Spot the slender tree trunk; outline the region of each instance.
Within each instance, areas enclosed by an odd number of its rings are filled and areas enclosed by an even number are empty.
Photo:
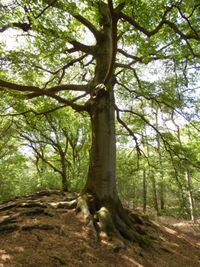
[[[163,176],[162,178],[161,176],[162,180],[160,184],[160,208],[163,212],[165,208],[164,190],[165,186],[164,185]]]
[[[62,170],[61,174],[62,180],[62,189],[64,192],[68,192],[69,190],[68,183],[68,179],[69,177],[67,175],[67,169],[65,157],[65,154],[64,153],[60,155],[61,161],[61,166]]]
[[[185,173],[186,187],[188,196],[188,200],[189,206],[190,217],[192,221],[195,221],[194,212],[194,202],[191,188],[191,184],[190,175],[188,170],[186,170]]]
[[[157,213],[159,212],[158,201],[157,192],[156,181],[153,175],[152,176],[152,186],[153,200],[154,209],[155,209]]]
[[[143,212],[146,213],[147,199],[147,182],[146,179],[147,181],[146,177],[147,179],[146,175],[146,171],[144,168],[143,173]]]
[[[159,158],[160,171],[159,169],[160,177],[159,189],[160,203],[160,209],[163,210],[164,210],[165,201],[164,200],[164,190],[165,186],[164,181],[164,171],[162,159],[161,148],[160,137],[157,133],[156,137],[157,145],[158,152]],[[157,108],[156,113],[156,126],[158,130],[159,128],[158,111],[158,109]]]

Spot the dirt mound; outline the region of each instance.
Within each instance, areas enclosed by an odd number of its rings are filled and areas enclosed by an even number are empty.
[[[82,218],[72,210],[67,209],[69,201],[74,195],[54,191],[50,192],[43,192],[33,195],[16,199],[8,202],[0,202],[0,267],[37,267],[76,266],[113,267],[124,266],[151,267],[156,266],[162,267],[166,266],[173,267],[185,266],[190,267],[196,267],[200,266],[200,235],[188,234],[180,230],[177,226],[169,227],[160,223],[152,222],[147,231],[153,239],[150,245],[144,248],[135,243],[117,253],[113,252],[113,241],[108,241],[104,236],[100,244],[96,242],[93,232],[89,227],[84,225]]]

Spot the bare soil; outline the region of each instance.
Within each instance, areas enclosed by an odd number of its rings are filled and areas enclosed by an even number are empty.
[[[152,225],[147,227],[147,231],[153,240],[150,243],[148,247],[140,247],[136,242],[116,253],[113,248],[118,244],[116,240],[108,241],[106,237],[102,235],[102,240],[100,243],[96,241],[92,230],[89,226],[85,226],[81,216],[74,211],[66,208],[66,201],[70,199],[71,195],[54,191],[52,192],[45,192],[25,197],[18,198],[14,200],[0,203],[0,267],[36,267],[79,266],[88,267],[92,266],[97,267],[155,267],[200,267],[200,230],[198,224],[194,225],[189,222],[183,222],[164,217],[160,218],[160,222],[151,221]]]

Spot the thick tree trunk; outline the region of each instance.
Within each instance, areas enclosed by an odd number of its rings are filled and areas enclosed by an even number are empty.
[[[113,49],[112,38],[112,23],[107,5],[103,4],[100,7],[100,11],[102,16],[101,35],[97,44],[95,77],[92,83],[90,106],[89,111],[91,120],[92,136],[92,144],[90,154],[90,160],[87,181],[85,187],[84,192],[88,192],[95,196],[98,201],[103,202],[107,202],[112,201],[117,202],[118,200],[116,189],[115,173],[116,165],[116,150],[115,127],[115,116],[114,103],[115,105],[112,79],[112,75],[105,87],[101,87],[109,71],[112,58]]]
[[[114,112],[114,99],[111,92],[112,88],[109,88],[109,92],[105,92],[105,95],[101,96],[100,99],[95,99],[90,115],[91,119],[92,133],[92,144],[90,154],[90,159],[88,176],[85,188],[85,191],[89,192],[93,194],[101,201],[107,201],[111,199],[115,201],[117,200],[116,186],[115,176],[116,160],[116,144],[115,135]]]

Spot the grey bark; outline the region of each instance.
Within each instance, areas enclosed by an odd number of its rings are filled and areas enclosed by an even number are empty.
[[[102,86],[102,84],[109,70],[112,58],[112,29],[110,17],[108,11],[104,5],[104,9],[101,9],[102,14],[101,37],[98,41],[96,51],[96,66],[94,79],[91,83],[91,98],[89,104],[89,112],[91,121],[92,133],[92,143],[91,147],[89,168],[87,180],[84,191],[95,195],[99,201],[110,201],[108,200],[117,201],[118,199],[116,188],[115,174],[116,164],[116,150],[115,127],[115,117],[114,102],[115,104],[114,96],[112,78],[105,84],[106,88]],[[97,88],[100,92],[96,92]]]

